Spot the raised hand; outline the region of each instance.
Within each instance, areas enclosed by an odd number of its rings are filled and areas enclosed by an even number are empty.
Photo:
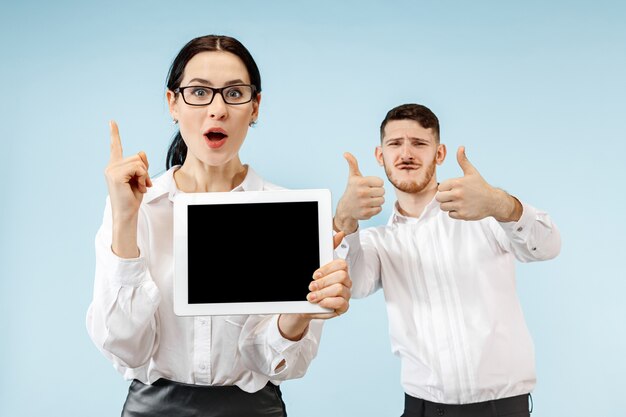
[[[457,161],[463,172],[463,177],[446,180],[439,184],[438,191],[435,197],[443,211],[447,211],[451,218],[465,220],[479,220],[491,216],[500,221],[517,221],[521,215],[522,207],[519,201],[502,190],[491,186],[485,181],[478,171],[470,162],[465,153],[465,146],[460,146],[457,151]]]
[[[137,244],[137,232],[138,212],[143,196],[152,185],[148,172],[148,161],[144,152],[140,152],[124,159],[118,126],[115,121],[110,121],[110,127],[111,139],[109,163],[105,169],[105,176],[108,188],[112,212],[112,249],[114,253],[123,258],[131,258],[139,256],[139,250]]]
[[[347,185],[343,195],[338,202],[334,219],[334,224],[337,230],[343,231],[346,233],[353,233],[358,227],[358,220],[366,220],[381,212],[384,201],[384,182],[381,178],[374,176],[363,176],[360,172],[356,158],[351,154],[347,152],[343,154],[348,164],[349,172]]]
[[[153,186],[148,173],[148,162],[145,152],[140,152],[124,159],[118,124],[114,121],[110,121],[110,134],[111,138],[110,151],[110,160],[105,170],[105,174],[114,217],[130,218],[136,215],[142,200],[143,194],[147,192],[147,188]]]

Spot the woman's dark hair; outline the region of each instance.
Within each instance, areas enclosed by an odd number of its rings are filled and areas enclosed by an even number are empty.
[[[440,127],[438,118],[428,107],[419,104],[410,103],[401,105],[389,110],[381,124],[380,130],[381,143],[384,135],[384,130],[388,122],[394,120],[403,120],[407,119],[416,121],[425,129],[432,128],[437,143],[440,143]]]
[[[220,35],[209,35],[195,38],[188,42],[180,51],[174,60],[168,72],[167,84],[167,88],[172,91],[179,87],[184,75],[184,70],[188,62],[196,55],[201,52],[220,51],[229,52],[240,58],[243,62],[248,72],[251,82],[256,88],[252,99],[256,99],[257,94],[261,92],[261,80],[259,70],[250,52],[246,49],[244,45],[234,38]],[[173,140],[169,148],[166,159],[166,170],[175,165],[182,165],[187,155],[187,147],[179,131],[174,136]]]

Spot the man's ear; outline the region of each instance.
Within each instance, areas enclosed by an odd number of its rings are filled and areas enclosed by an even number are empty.
[[[447,150],[445,144],[440,144],[437,146],[436,161],[437,165],[441,165],[444,161],[446,157],[447,153]]]
[[[377,146],[375,149],[375,157],[378,162],[379,166],[384,166],[384,161],[382,152],[382,148],[381,146]]]

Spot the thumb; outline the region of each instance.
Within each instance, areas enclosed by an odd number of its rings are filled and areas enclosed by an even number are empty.
[[[353,155],[346,151],[343,155],[347,162],[348,162],[349,168],[349,175],[352,176],[362,176],[362,175],[359,169],[357,160],[356,159]]]
[[[147,156],[144,151],[140,151],[139,153],[138,151],[138,155],[146,167],[147,168],[149,168],[149,164],[148,161]]]
[[[457,160],[459,165],[463,171],[464,175],[474,174],[478,172],[474,166],[470,162],[467,157],[465,153],[465,146],[460,146],[457,151]]]
[[[146,168],[146,171],[149,167],[149,165],[148,161],[147,156],[144,151],[140,151],[138,154],[138,155],[144,164]],[[148,187],[152,187],[152,182],[149,176],[149,174],[146,179],[146,184]]]
[[[339,245],[345,236],[345,232],[341,231],[340,231],[333,236],[333,249],[336,249]]]

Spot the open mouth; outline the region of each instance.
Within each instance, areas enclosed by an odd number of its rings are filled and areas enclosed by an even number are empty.
[[[205,137],[210,141],[220,141],[226,138],[227,136],[224,132],[218,131],[210,131],[205,134]]]
[[[228,135],[226,131],[220,128],[215,127],[207,130],[204,135],[206,139],[206,144],[212,149],[217,149],[222,147],[226,142]]]

